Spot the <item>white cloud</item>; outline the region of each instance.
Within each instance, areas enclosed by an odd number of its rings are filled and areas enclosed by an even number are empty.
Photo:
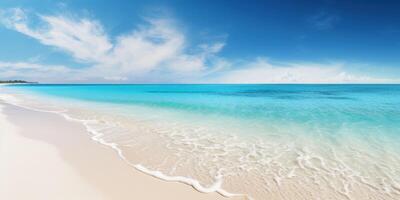
[[[146,73],[158,67],[165,66],[165,63],[175,59],[180,56],[184,55],[183,50],[184,50],[185,38],[183,34],[176,30],[168,20],[150,20],[148,26],[141,27],[139,30],[136,30],[129,34],[118,37],[115,47],[105,59],[103,62],[99,62],[99,67],[110,67],[119,71],[139,73]]]
[[[100,59],[105,56],[112,47],[100,24],[95,21],[86,19],[74,20],[61,16],[39,16],[40,20],[46,25],[35,29],[28,27],[28,18],[23,10],[18,8],[8,11],[6,16],[3,16],[3,20],[6,26],[26,35],[36,39],[43,44],[56,47],[67,52],[72,54],[77,59],[84,61],[95,61]]]
[[[104,77],[105,80],[116,81],[126,81],[129,79],[126,77],[112,76],[110,77]]]
[[[172,19],[146,19],[146,23],[127,33],[111,38],[104,30],[100,22],[92,19],[68,17],[60,15],[56,16],[38,15],[40,23],[32,25],[26,12],[21,9],[17,8],[0,12],[1,22],[7,27],[37,40],[44,45],[50,46],[70,54],[78,62],[90,66],[86,68],[74,68],[58,65],[47,65],[39,64],[34,61],[28,62],[0,62],[0,78],[7,78],[15,77],[50,82],[89,81],[100,82],[200,82],[235,83],[336,83],[399,82],[399,80],[363,76],[347,71],[349,65],[337,63],[320,64],[310,63],[290,63],[278,64],[272,63],[265,59],[259,59],[237,62],[217,55],[223,48],[226,43],[220,42],[190,46],[185,35],[175,24]],[[328,16],[323,15],[318,17],[313,21],[322,28],[331,25],[335,20]]]
[[[340,21],[340,17],[337,15],[325,12],[326,11],[322,11],[314,15],[308,19],[308,21],[311,25],[317,29],[321,30],[325,30],[334,28],[335,25]]]
[[[36,81],[39,79],[46,82],[53,82],[55,77],[59,79],[65,80],[67,81],[78,80],[76,76],[74,76],[77,72],[76,70],[60,65],[44,65],[35,63],[25,62],[0,62],[0,72],[1,78],[8,79],[24,79],[32,81]]]
[[[147,24],[143,25],[127,34],[121,35],[115,38],[115,42],[112,44],[110,37],[105,33],[101,24],[94,20],[85,18],[79,19],[62,16],[46,16],[40,15],[39,18],[44,25],[35,27],[29,26],[29,21],[27,16],[23,10],[19,9],[12,9],[3,15],[3,22],[8,27],[33,38],[45,45],[51,46],[69,53],[79,62],[83,62],[92,64],[92,69],[82,70],[82,73],[91,73],[79,75],[84,77],[95,76],[100,76],[107,80],[118,80],[110,77],[127,77],[123,80],[133,77],[144,76],[154,71],[164,71],[170,74],[195,73],[203,73],[211,67],[206,65],[212,59],[213,55],[219,52],[225,44],[220,42],[213,44],[203,44],[191,49],[187,48],[187,42],[185,36],[174,24],[173,20],[163,19],[147,19]],[[189,50],[197,53],[187,53]]]
[[[339,63],[330,63],[322,65],[313,63],[302,64],[296,63],[274,64],[265,59],[257,59],[257,60],[250,62],[239,68],[230,70],[211,80],[212,82],[227,83],[376,83],[399,82],[400,80],[377,78],[359,75],[355,75],[345,70],[345,64]]]

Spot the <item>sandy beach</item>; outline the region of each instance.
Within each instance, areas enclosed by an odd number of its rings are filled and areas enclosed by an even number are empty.
[[[198,1],[128,1],[124,0],[106,1],[87,0],[56,1],[2,0],[0,4],[0,105],[0,200],[198,200],[203,199],[242,200],[400,200],[400,13],[400,0],[339,1],[331,0],[309,1]]]
[[[87,200],[94,199],[177,199],[229,199],[217,193],[200,193],[189,186],[181,183],[162,181],[132,168],[117,156],[114,150],[91,140],[83,125],[76,122],[67,121],[63,117],[56,114],[33,111],[0,102],[0,199],[18,200],[23,199],[39,200],[52,199],[83,199]]]

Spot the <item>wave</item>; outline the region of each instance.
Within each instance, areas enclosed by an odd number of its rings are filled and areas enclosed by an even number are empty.
[[[39,109],[27,106],[22,105],[20,100],[14,96],[10,95],[6,95],[2,94],[4,95],[0,95],[0,99],[4,101],[9,104],[26,109],[34,111],[39,112],[51,113],[60,115],[64,118],[69,121],[78,122],[85,126],[86,130],[91,134],[91,139],[101,144],[109,147],[116,151],[119,157],[129,165],[141,172],[162,180],[172,182],[178,182],[186,184],[192,187],[198,191],[204,193],[211,193],[216,192],[226,197],[236,197],[238,196],[245,197],[250,200],[252,200],[252,198],[246,194],[241,194],[231,193],[221,188],[222,182],[222,178],[218,177],[216,182],[212,186],[208,187],[203,186],[198,180],[182,176],[169,176],[165,174],[160,171],[155,170],[151,170],[140,164],[133,163],[126,158],[121,150],[116,143],[111,143],[106,141],[102,139],[103,134],[94,128],[93,129],[93,124],[97,124],[100,122],[97,120],[86,120],[78,119],[66,114],[67,110],[66,109],[58,110],[51,110]]]

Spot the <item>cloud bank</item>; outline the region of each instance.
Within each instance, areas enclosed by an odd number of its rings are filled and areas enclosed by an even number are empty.
[[[26,12],[19,8],[1,11],[1,21],[4,26],[32,38],[45,45],[67,53],[78,63],[87,65],[89,67],[77,68],[59,65],[49,65],[25,62],[0,62],[0,77],[7,78],[15,77],[50,82],[139,82],[143,83],[154,82],[201,83],[205,82],[226,83],[338,83],[393,82],[394,80],[355,75],[346,71],[344,65],[332,64],[325,65],[319,64],[300,64],[296,63],[282,64],[273,64],[267,60],[258,58],[239,62],[233,59],[228,59],[218,55],[225,45],[223,41],[205,44],[191,45],[185,35],[171,19],[159,18],[149,18],[128,33],[112,37],[105,32],[101,23],[95,19],[69,17],[61,15],[38,15],[39,22],[32,26],[32,21]]]
[[[264,59],[258,59],[241,68],[228,71],[212,81],[222,83],[245,83],[249,84],[266,83],[344,83],[376,83],[399,82],[399,80],[369,77],[369,76],[354,75],[344,70],[345,65],[340,63],[317,64],[309,63],[307,64],[295,63],[273,64]]]

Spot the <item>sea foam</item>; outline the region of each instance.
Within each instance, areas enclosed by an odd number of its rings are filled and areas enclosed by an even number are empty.
[[[227,117],[211,116],[207,119],[185,113],[183,119],[178,115],[158,112],[159,108],[125,107],[120,105],[88,102],[58,101],[51,101],[47,98],[11,94],[7,96],[3,95],[0,98],[10,103],[34,110],[62,114],[66,119],[77,121],[85,125],[93,140],[113,148],[123,160],[136,169],[164,180],[185,183],[202,192],[218,192],[226,196],[240,195],[256,199],[364,199],[368,198],[381,199],[398,199],[400,195],[400,159],[396,150],[397,139],[385,133],[392,131],[386,126],[372,127],[360,122],[330,123],[336,126],[328,127],[320,125],[323,118],[318,121],[305,121],[301,123],[295,123],[291,120],[284,121],[271,119],[268,123],[261,123],[255,119],[242,118],[239,120]],[[162,117],[152,115],[148,113],[158,114]],[[337,114],[333,109],[331,115]],[[352,113],[360,111],[347,110]],[[331,134],[325,133],[331,130]]]

